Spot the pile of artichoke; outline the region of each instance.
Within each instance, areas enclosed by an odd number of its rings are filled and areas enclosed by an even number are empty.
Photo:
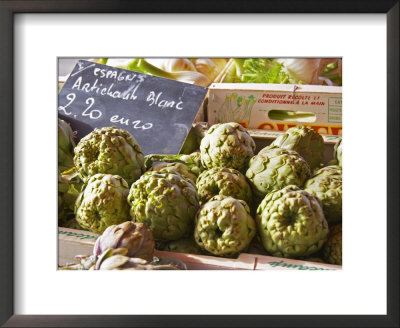
[[[198,149],[189,154],[171,155],[155,154],[144,156],[139,144],[127,131],[113,127],[96,129],[73,146],[73,168],[70,158],[65,155],[67,170],[60,173],[59,204],[63,210],[59,214],[69,213],[68,219],[83,229],[105,235],[110,235],[110,228],[128,222],[148,228],[154,238],[155,247],[161,250],[227,257],[236,257],[258,243],[268,255],[303,259],[320,258],[328,263],[341,264],[341,228],[337,233],[335,226],[342,223],[342,153],[341,142],[334,148],[333,161],[326,166],[322,164],[324,142],[322,136],[309,127],[301,126],[289,129],[269,145],[256,153],[255,141],[239,123],[217,123],[204,132]],[[84,258],[77,267],[89,267],[100,268],[116,256],[123,267],[146,266],[151,262],[151,256],[133,261],[129,260],[133,253],[120,249],[127,249],[125,242],[122,246],[108,242],[106,249],[97,247],[96,258]],[[75,196],[64,201],[63,195],[69,190],[68,183],[74,186]],[[105,251],[103,264],[96,263]],[[64,138],[61,147],[64,153],[66,148]],[[59,218],[59,222],[65,226],[67,221]]]

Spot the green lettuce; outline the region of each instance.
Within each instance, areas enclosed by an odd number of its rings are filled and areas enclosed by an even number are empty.
[[[271,83],[284,84],[301,83],[301,81],[297,81],[290,76],[285,69],[284,65],[269,58],[232,58],[233,63],[226,75],[223,81],[225,83]]]

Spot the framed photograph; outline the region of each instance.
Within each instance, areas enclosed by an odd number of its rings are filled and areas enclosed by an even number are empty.
[[[55,326],[227,326],[398,326],[398,186],[399,46],[399,1],[341,3],[313,1],[300,5],[295,1],[211,3],[185,4],[181,1],[140,3],[121,1],[76,2],[72,1],[5,1],[0,1],[1,87],[1,195],[0,246],[3,263],[0,272],[0,323],[6,327]],[[244,244],[221,247],[219,243],[227,235],[221,227],[237,209],[246,219],[246,204],[255,204],[254,198],[236,200],[247,190],[241,183],[240,194],[200,198],[198,174],[215,158],[201,153],[200,165],[184,162],[190,172],[170,171],[165,155],[183,153],[188,156],[199,147],[201,138],[194,137],[196,147],[189,142],[191,133],[206,139],[215,124],[230,122],[245,132],[255,144],[251,156],[243,150],[230,169],[239,171],[252,193],[262,194],[264,208],[273,203],[264,196],[276,192],[255,181],[248,159],[291,127],[317,131],[324,143],[318,163],[305,152],[298,156],[312,176],[322,166],[340,164],[340,189],[343,175],[343,260],[324,255],[327,236],[339,226],[322,201],[308,189],[300,200],[320,209],[321,215],[312,217],[327,228],[286,246],[292,239],[285,239],[283,249],[272,243],[273,215],[248,205],[253,221],[240,236],[230,234]],[[179,229],[168,215],[156,213],[143,215],[145,208],[155,208],[150,195],[144,194],[145,185],[174,178],[174,191],[185,186],[185,193],[175,193]],[[215,211],[228,198],[231,210],[223,222],[217,218],[221,235],[209,233]],[[176,241],[194,233],[190,251],[178,252]],[[300,75],[293,67],[307,64],[318,68],[313,76]],[[89,163],[94,151],[96,158],[107,156],[106,169]],[[192,205],[196,213],[195,227],[183,225]],[[119,233],[125,233],[113,246],[104,248],[112,234]],[[105,208],[90,212],[98,192]],[[291,108],[297,103],[303,110],[294,123]],[[138,249],[129,240],[139,235],[145,240]],[[167,191],[160,191],[159,203],[167,208],[172,199],[161,198]],[[216,176],[201,174],[205,185],[212,184]],[[301,246],[312,239],[312,253]],[[60,137],[66,150],[60,161]],[[197,198],[195,204],[189,194],[192,189]],[[236,157],[232,148],[225,158]],[[341,136],[345,155],[341,161]],[[254,243],[252,226],[259,242]],[[101,146],[92,141],[98,139],[101,134]],[[102,270],[119,268],[144,270]],[[225,161],[219,150],[218,161]],[[176,74],[171,65],[179,66]],[[203,59],[208,58],[206,71]]]

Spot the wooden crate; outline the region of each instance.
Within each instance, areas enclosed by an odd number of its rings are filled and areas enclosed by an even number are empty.
[[[184,262],[189,270],[233,270],[237,269],[244,270],[334,270],[340,270],[341,266],[332,265],[323,263],[296,260],[280,258],[255,254],[242,253],[238,258],[234,259],[210,256],[170,252],[156,250],[154,255],[158,257],[169,257],[178,259]],[[70,263],[75,263],[75,255],[88,255],[92,254],[95,241],[98,236],[97,234],[86,231],[65,228],[59,227],[58,231],[59,241],[58,247],[59,253],[58,265],[63,265]]]

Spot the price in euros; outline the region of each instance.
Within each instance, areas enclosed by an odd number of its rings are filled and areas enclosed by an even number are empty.
[[[95,102],[94,98],[90,97],[91,98],[87,98],[85,102],[87,106],[84,110],[81,115],[83,116],[87,116],[91,119],[98,119],[102,116],[102,112],[101,111],[96,109],[92,109],[93,106]],[[72,112],[67,109],[75,100],[76,98],[76,94],[74,93],[70,93],[66,95],[66,98],[69,102],[64,106],[59,106],[58,110],[64,112],[65,115],[72,115]]]

